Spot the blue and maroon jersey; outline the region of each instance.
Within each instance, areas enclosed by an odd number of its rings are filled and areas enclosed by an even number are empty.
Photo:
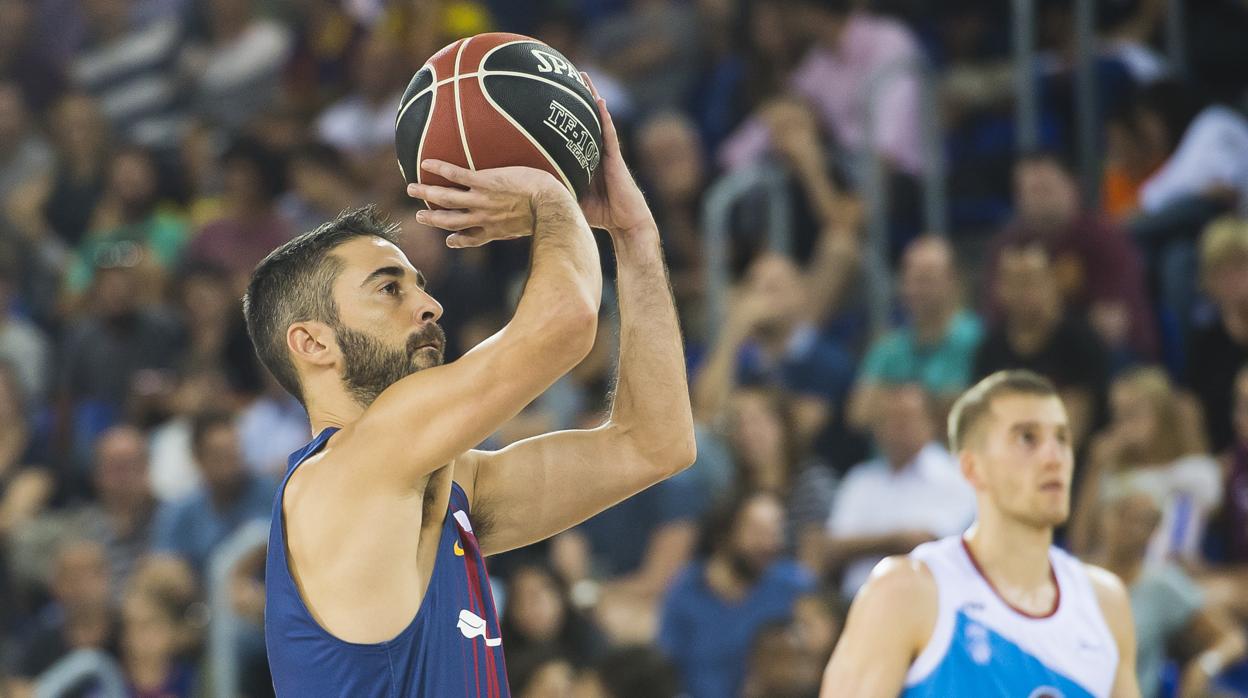
[[[509,698],[509,693],[499,626],[485,565],[472,529],[466,494],[453,483],[433,573],[421,606],[407,627],[391,640],[370,645],[342,641],[321,627],[309,612],[291,576],[286,557],[282,499],[287,480],[301,463],[320,449],[336,430],[328,427],[292,457],[274,503],[266,565],[265,637],[273,681],[278,697],[318,698],[322,697],[395,698],[422,696],[482,698]]]

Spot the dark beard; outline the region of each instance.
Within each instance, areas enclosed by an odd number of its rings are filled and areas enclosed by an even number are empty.
[[[403,349],[395,349],[385,346],[381,341],[369,334],[350,329],[340,325],[334,327],[344,359],[343,382],[353,399],[363,407],[368,407],[382,391],[401,379],[417,371],[442,363],[445,344],[445,334],[438,324],[429,324],[422,330],[411,335]],[[436,343],[436,349],[424,350],[419,347],[432,342]]]

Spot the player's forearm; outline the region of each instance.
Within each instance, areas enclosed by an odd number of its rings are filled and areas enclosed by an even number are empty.
[[[596,317],[601,299],[602,276],[598,251],[591,232],[569,196],[566,201],[561,199],[538,206],[533,240],[531,270],[512,323],[526,332],[543,332],[558,344],[591,346],[596,329]],[[572,341],[585,340],[589,343]]]
[[[625,432],[651,462],[674,469],[683,468],[691,463],[695,453],[693,422],[685,366],[682,338],[664,263],[657,229],[649,228],[642,232],[613,235],[617,264],[617,280],[620,310],[620,349],[619,372],[611,413],[611,421]]]

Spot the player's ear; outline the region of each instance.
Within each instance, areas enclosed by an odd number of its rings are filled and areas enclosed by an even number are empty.
[[[340,359],[340,353],[334,332],[326,323],[310,320],[293,323],[287,328],[286,341],[289,351],[310,365],[330,367]]]
[[[973,449],[967,448],[962,448],[957,455],[961,472],[963,476],[971,485],[977,491],[984,488],[985,482],[981,468],[982,462],[977,458]]]

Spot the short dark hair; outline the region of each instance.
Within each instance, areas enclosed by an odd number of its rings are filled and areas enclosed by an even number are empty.
[[[333,324],[338,321],[337,307],[332,294],[333,283],[342,268],[342,261],[331,253],[341,244],[359,237],[375,237],[394,243],[397,238],[398,227],[387,222],[374,205],[344,211],[334,219],[283,244],[263,259],[254,270],[243,300],[243,310],[248,332],[260,361],[272,374],[280,385],[307,407],[295,366],[288,354],[285,341],[286,330],[292,323],[314,320]]]
[[[193,415],[190,423],[192,453],[198,456],[202,451],[202,447],[206,438],[212,431],[222,428],[234,428],[236,424],[236,416],[232,412],[218,409],[211,409]]]
[[[951,409],[948,420],[948,435],[950,450],[955,453],[964,448],[969,434],[989,411],[993,400],[1004,395],[1019,394],[1041,396],[1059,396],[1056,387],[1048,378],[1029,370],[1015,369],[999,371],[983,379],[960,396]]]

